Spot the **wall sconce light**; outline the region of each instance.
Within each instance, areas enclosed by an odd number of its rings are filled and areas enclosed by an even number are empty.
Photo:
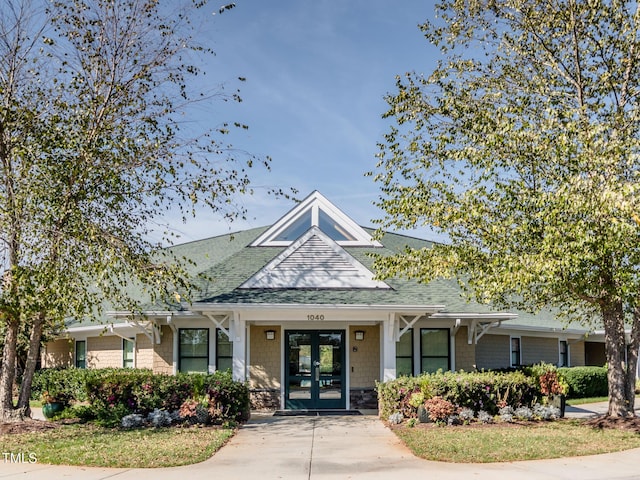
[[[355,333],[355,340],[364,340],[364,336],[365,332],[361,330],[357,330],[353,333]]]
[[[275,331],[273,330],[266,330],[265,333],[266,339],[269,340],[274,340],[275,338]]]

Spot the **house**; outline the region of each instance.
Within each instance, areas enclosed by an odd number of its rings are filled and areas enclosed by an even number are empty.
[[[42,356],[43,367],[71,365],[81,368],[116,367],[150,368],[157,372],[206,372],[231,368],[234,378],[249,382],[254,408],[297,409],[376,408],[375,383],[408,374],[446,370],[494,369],[543,361],[568,366],[605,363],[603,339],[580,326],[563,326],[550,311],[532,315],[520,312],[492,310],[489,306],[465,301],[455,280],[438,280],[425,284],[398,278],[381,281],[373,278],[371,253],[397,253],[407,245],[429,248],[431,242],[388,232],[381,240],[372,239],[372,230],[361,227],[320,193],[315,191],[273,225],[171,247],[174,253],[194,261],[193,274],[203,273],[198,296],[192,303],[149,309],[144,317],[136,318],[128,312],[113,311],[100,323],[86,321],[71,323],[62,337],[45,345]]]

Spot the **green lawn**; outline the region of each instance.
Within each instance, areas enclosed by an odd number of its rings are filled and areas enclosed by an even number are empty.
[[[209,427],[146,429],[127,430],[103,428],[88,424],[64,425],[45,432],[0,435],[0,444],[5,452],[22,452],[27,457],[34,453],[38,463],[110,467],[139,468],[176,466],[201,462],[210,457],[216,451],[234,434],[234,430]]]
[[[393,431],[413,452],[416,456],[429,460],[462,463],[484,463],[556,458],[600,454],[640,447],[640,435],[627,431],[611,429],[598,430],[588,426],[579,420],[561,420],[553,422],[543,422],[525,425],[504,424],[437,427],[430,424],[417,426],[413,428],[405,426],[393,427]]]
[[[609,400],[607,396],[603,396],[605,397],[593,397],[585,398],[571,399],[567,399],[566,403],[573,406],[592,403],[607,402]]]

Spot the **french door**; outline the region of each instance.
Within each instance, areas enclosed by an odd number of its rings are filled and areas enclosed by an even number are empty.
[[[345,330],[305,330],[301,331],[286,331],[286,338],[285,359],[287,363],[285,398],[286,409],[323,409],[346,408],[345,387],[345,350],[344,346]]]

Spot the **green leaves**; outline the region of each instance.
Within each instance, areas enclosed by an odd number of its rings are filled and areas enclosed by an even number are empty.
[[[584,302],[596,305],[616,299],[630,305],[637,303],[636,293],[640,288],[637,212],[640,208],[638,106],[629,102],[631,92],[637,92],[640,76],[635,53],[638,48],[636,16],[623,1],[593,5],[582,2],[562,2],[552,5],[545,1],[521,2],[505,0],[468,2],[444,1],[438,7],[442,22],[422,25],[426,38],[441,47],[445,57],[428,77],[416,73],[397,78],[397,92],[387,97],[389,109],[384,116],[396,120],[380,147],[378,169],[371,173],[382,192],[378,205],[386,212],[380,228],[411,228],[426,225],[447,236],[450,242],[431,251],[410,252],[376,262],[382,276],[401,274],[427,281],[442,276],[462,278],[478,300],[535,310],[549,303],[575,312],[569,305]]]

